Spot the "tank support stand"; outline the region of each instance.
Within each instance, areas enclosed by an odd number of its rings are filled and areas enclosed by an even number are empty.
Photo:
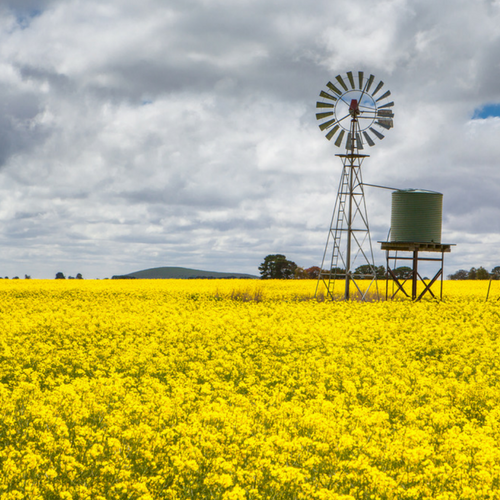
[[[442,300],[443,290],[443,282],[444,252],[451,252],[451,244],[418,243],[419,242],[381,242],[382,250],[386,250],[387,270],[386,293],[386,299],[390,298],[391,300],[401,291],[406,297],[410,298],[409,294],[404,287],[407,282],[411,280],[411,299],[414,301],[420,301],[427,292],[436,300],[436,295],[432,292],[432,287],[437,280],[441,277],[440,300]],[[426,280],[422,278],[418,271],[418,263],[421,261],[432,261],[440,263],[440,267],[431,280]],[[413,262],[411,272],[405,277],[398,277],[394,272],[396,260],[404,260]],[[418,252],[437,252],[441,253],[441,257],[421,257]],[[396,289],[389,298],[389,282],[390,278],[395,283]],[[412,256],[399,256],[397,252],[412,252]],[[423,283],[424,287],[422,291],[418,294],[418,284],[419,280]],[[394,265],[390,264],[394,261]]]

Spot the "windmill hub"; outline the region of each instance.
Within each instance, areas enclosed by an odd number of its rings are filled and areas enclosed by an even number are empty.
[[[349,111],[350,115],[354,118],[356,118],[360,113],[358,102],[356,99],[352,99],[350,105]]]

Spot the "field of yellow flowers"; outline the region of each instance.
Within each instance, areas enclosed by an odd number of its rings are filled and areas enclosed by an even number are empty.
[[[338,499],[500,499],[500,300],[500,282],[493,282],[489,300],[485,301],[488,282],[445,282],[444,301],[319,302],[311,299],[315,289],[314,281],[162,281],[0,280],[0,500],[29,499],[151,500],[156,499]]]

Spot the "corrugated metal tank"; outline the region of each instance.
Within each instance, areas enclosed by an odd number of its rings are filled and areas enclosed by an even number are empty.
[[[404,242],[441,243],[442,215],[442,201],[443,195],[437,192],[413,189],[393,191],[392,196],[391,223],[391,242]]]

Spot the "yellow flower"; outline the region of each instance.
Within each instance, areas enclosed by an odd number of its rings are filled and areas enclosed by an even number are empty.
[[[0,364],[0,499],[61,497],[85,500],[120,497],[183,500],[198,495],[238,499],[262,500],[283,495],[306,500],[344,500],[356,498],[494,498],[500,479],[500,371],[498,361],[500,283],[493,282],[488,303],[484,283],[445,282],[445,302],[314,302],[315,281],[157,280],[64,282],[28,280],[0,281],[0,353],[6,362]]]

